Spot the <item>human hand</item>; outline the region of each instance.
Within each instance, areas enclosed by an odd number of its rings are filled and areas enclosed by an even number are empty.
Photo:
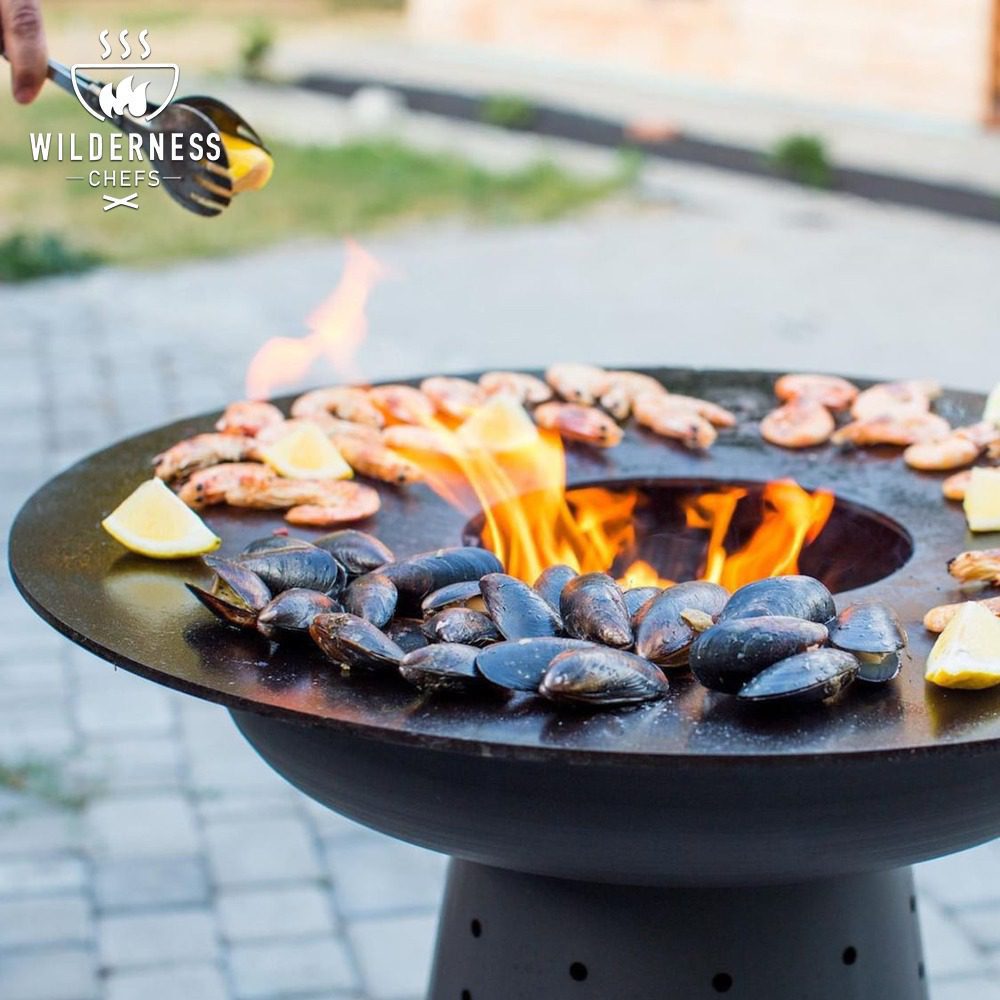
[[[47,70],[47,52],[40,7],[40,0],[0,0],[0,30],[2,37],[1,49],[11,65],[12,88],[15,99],[20,103],[29,103],[37,96],[46,78]]]

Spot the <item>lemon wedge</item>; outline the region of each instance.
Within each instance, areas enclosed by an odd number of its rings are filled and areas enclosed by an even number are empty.
[[[991,422],[1000,427],[1000,382],[994,388],[988,397],[983,416],[983,420],[987,422]]]
[[[950,688],[980,689],[1000,685],[1000,620],[976,602],[969,602],[962,607],[940,635],[928,658],[925,675],[927,680],[940,686]]]
[[[212,532],[200,517],[167,487],[163,481],[154,478],[143,483],[101,522],[104,529],[121,544],[133,552],[159,559],[185,558],[213,551],[221,545],[221,539]]]
[[[975,467],[971,471],[971,475],[964,502],[964,509],[970,530],[974,532],[985,532],[1000,531],[1000,468]]]
[[[495,452],[509,452],[533,445],[538,441],[538,430],[534,422],[522,406],[514,399],[502,395],[491,398],[464,421],[457,431],[457,435],[462,445],[469,450],[485,450]]]
[[[337,449],[317,424],[303,423],[273,443],[259,449],[259,457],[280,476],[296,479],[341,479],[353,477],[353,471]]]
[[[233,193],[239,193],[250,190],[259,190],[267,184],[273,172],[273,159],[267,151],[255,144],[230,133],[220,133],[229,163],[229,171],[233,185]]]

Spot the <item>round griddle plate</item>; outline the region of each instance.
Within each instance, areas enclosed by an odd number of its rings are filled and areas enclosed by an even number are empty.
[[[539,699],[519,695],[504,703],[481,699],[452,700],[422,696],[403,683],[360,674],[345,678],[308,644],[273,647],[257,636],[228,629],[209,615],[182,586],[185,581],[207,582],[210,576],[198,560],[160,562],[129,555],[98,527],[100,520],[149,474],[151,457],[184,437],[210,429],[217,415],[203,415],[130,438],[83,460],[39,489],[18,514],[10,538],[11,574],[28,603],[51,625],[88,650],[143,677],[229,707],[321,726],[340,727],[370,738],[529,760],[559,753],[566,760],[656,762],[660,757],[776,759],[823,754],[916,753],[974,749],[1000,737],[1000,689],[980,692],[945,691],[925,685],[921,670],[933,640],[919,623],[929,606],[962,599],[946,570],[946,561],[964,548],[997,545],[996,536],[969,536],[960,506],[942,501],[939,476],[917,474],[904,466],[898,449],[783,451],[760,441],[755,421],[774,405],[771,373],[649,369],[674,391],[704,396],[736,410],[742,420],[736,432],[723,432],[709,455],[694,454],[631,426],[621,446],[606,452],[568,447],[569,484],[662,478],[764,481],[792,476],[807,488],[824,487],[892,518],[910,532],[916,546],[911,560],[889,578],[837,598],[839,606],[858,598],[879,598],[896,606],[910,633],[912,658],[899,679],[884,687],[855,686],[842,701],[805,712],[760,712],[706,691],[688,678],[675,681],[668,699],[647,707],[590,714],[557,711]],[[460,542],[466,519],[422,486],[397,490],[380,485],[384,508],[362,528],[378,534],[399,556]],[[205,519],[223,539],[222,553],[235,553],[249,540],[284,526],[280,513],[213,508]],[[955,424],[978,420],[982,397],[950,392],[935,407]],[[321,532],[295,531],[306,538]]]

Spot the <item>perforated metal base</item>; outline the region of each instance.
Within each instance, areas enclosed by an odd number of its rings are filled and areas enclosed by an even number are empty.
[[[722,993],[749,1000],[924,1000],[927,996],[911,870],[907,869],[800,885],[701,890],[633,887],[555,880],[453,860],[443,910],[429,1000],[619,1000],[716,1000]]]

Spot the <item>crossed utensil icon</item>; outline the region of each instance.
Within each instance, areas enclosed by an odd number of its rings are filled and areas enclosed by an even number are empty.
[[[102,196],[102,200],[109,203],[103,206],[103,211],[106,212],[118,207],[127,207],[131,209],[138,210],[139,207],[137,203],[138,192],[134,192],[126,196],[118,198],[106,194]]]

